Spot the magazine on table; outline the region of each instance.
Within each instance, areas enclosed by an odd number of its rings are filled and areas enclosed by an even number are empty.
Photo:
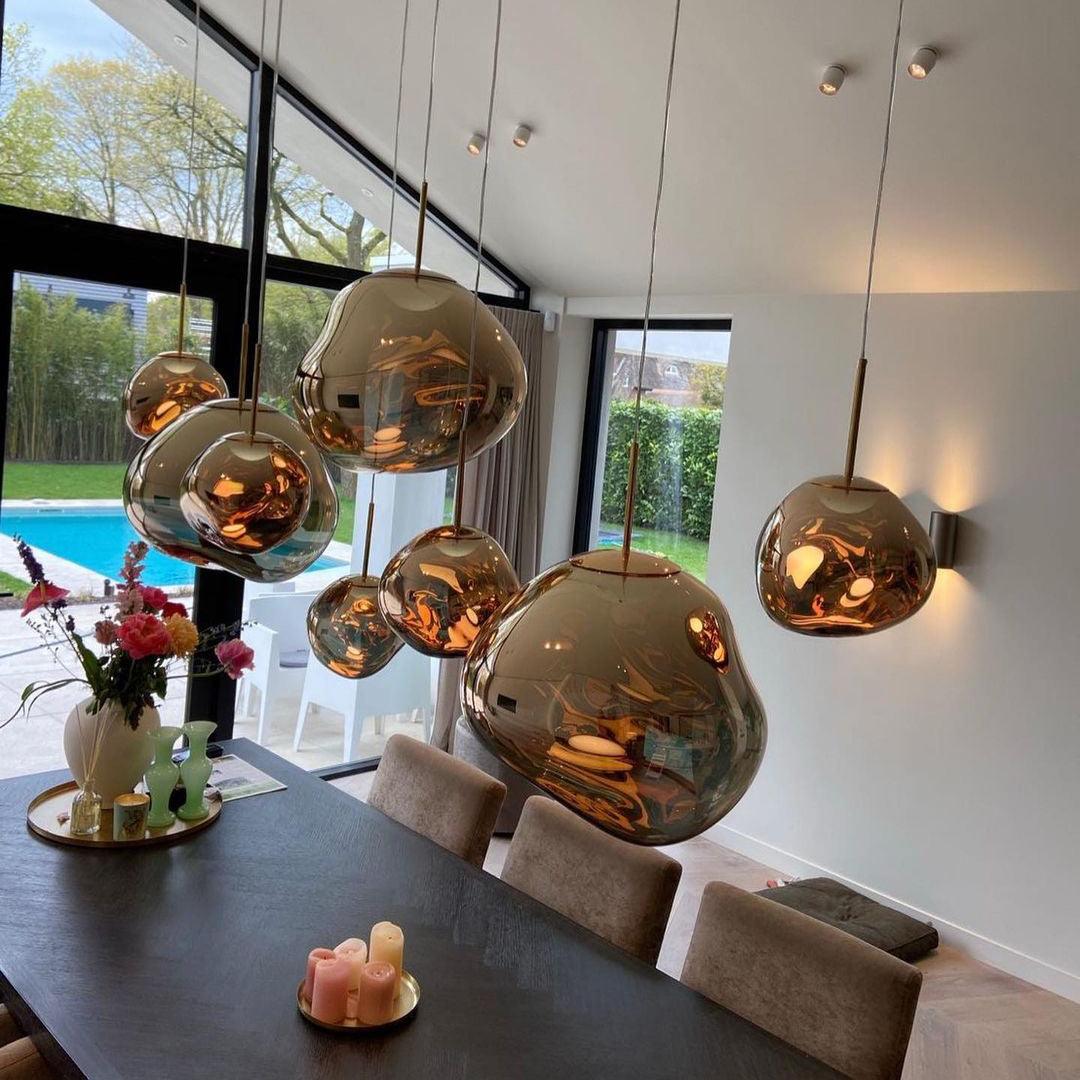
[[[212,770],[209,782],[220,794],[222,801],[228,801],[285,789],[285,785],[234,754],[228,754],[212,760]]]

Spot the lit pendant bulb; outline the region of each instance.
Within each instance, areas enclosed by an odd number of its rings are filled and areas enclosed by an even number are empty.
[[[824,476],[805,482],[788,494],[765,523],[756,550],[758,596],[767,613],[781,626],[801,633],[823,636],[862,635],[887,628],[917,612],[929,596],[937,574],[931,541],[920,523],[890,490],[872,481],[853,476],[849,487],[842,476]]]
[[[483,743],[502,760],[563,803],[614,836],[639,844],[658,845],[688,840],[716,823],[740,800],[754,778],[765,749],[767,727],[763,707],[745,671],[725,608],[709,588],[672,562],[638,552],[606,548],[575,557],[548,570],[528,584],[483,628],[466,659],[463,681],[464,713]]]
[[[123,405],[125,420],[130,431],[140,439],[151,438],[190,409],[211,400],[226,398],[228,391],[225,381],[213,366],[195,354],[172,351],[158,354],[139,367],[129,379],[123,394]]]
[[[414,649],[433,657],[464,656],[492,614],[519,589],[519,579],[500,545],[482,530],[445,524],[418,535],[389,561],[382,575],[379,592],[379,608],[393,631]]]
[[[233,432],[216,440],[190,465],[182,481],[181,510],[187,522],[202,539],[226,550],[241,553],[263,552],[280,544],[297,530],[307,513],[310,504],[311,475],[302,458],[287,444],[262,433]]]
[[[426,271],[388,270],[371,274],[345,287],[334,300],[320,335],[299,365],[294,384],[297,417],[312,440],[327,457],[343,468],[388,471],[436,471],[454,465],[466,408],[466,460],[491,447],[509,431],[520,411],[527,389],[524,363],[515,342],[484,303],[478,302],[475,356],[469,378],[469,359],[474,307],[473,294],[447,277]]]
[[[403,641],[393,633],[380,612],[378,605],[379,578],[371,575],[356,574],[347,576],[330,584],[312,603],[307,614],[307,631],[313,654],[328,669],[346,678],[359,679],[374,674],[386,666],[403,645]]]

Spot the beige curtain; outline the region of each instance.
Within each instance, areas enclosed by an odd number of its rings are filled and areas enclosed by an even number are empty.
[[[513,428],[498,444],[466,465],[462,515],[463,522],[483,529],[501,544],[523,584],[535,576],[539,568],[539,550],[542,528],[539,439],[540,379],[543,321],[541,313],[518,309],[491,307],[518,346],[524,360],[529,389],[523,408]],[[444,750],[450,750],[454,724],[460,712],[461,660],[441,662],[431,743]]]

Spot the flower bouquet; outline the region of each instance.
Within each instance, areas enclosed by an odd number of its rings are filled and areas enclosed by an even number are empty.
[[[116,795],[132,790],[150,763],[153,745],[147,735],[161,726],[154,700],[164,698],[169,680],[225,674],[234,679],[253,666],[253,651],[235,636],[239,624],[199,632],[183,604],[172,601],[162,589],[141,582],[148,546],[134,541],[125,553],[115,603],[101,607],[92,635],[96,648],[87,643],[67,605],[68,591],[47,580],[40,562],[29,545],[16,536],[18,550],[32,585],[22,612],[69,674],[62,679],[32,682],[23,689],[19,708],[6,722],[28,712],[46,694],[73,684],[85,684],[90,695],[72,710],[63,737],[67,761],[80,788],[72,809],[72,832],[79,831],[76,812],[100,817],[101,804],[110,806]],[[81,674],[68,667],[59,653],[65,647],[73,653]]]

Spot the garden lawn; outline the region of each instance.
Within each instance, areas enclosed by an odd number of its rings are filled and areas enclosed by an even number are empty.
[[[0,570],[0,593],[5,593],[10,592],[19,599],[23,599],[28,593],[30,589],[30,584],[23,580]]]
[[[708,552],[708,542],[672,532],[635,527],[633,533],[633,545],[636,549],[667,557],[703,581],[705,581]],[[622,523],[601,523],[600,528],[601,533],[616,533],[621,544]]]
[[[3,499],[121,499],[126,463],[74,464],[70,463],[5,462],[3,473]]]

